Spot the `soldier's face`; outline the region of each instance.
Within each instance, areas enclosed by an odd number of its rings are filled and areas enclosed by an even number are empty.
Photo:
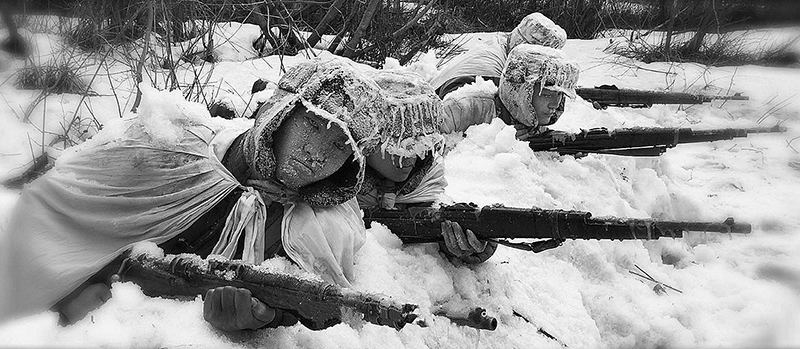
[[[388,179],[394,182],[401,182],[407,179],[417,159],[416,157],[400,157],[396,155],[392,155],[379,151],[366,157],[368,167],[369,166]]]
[[[539,125],[549,124],[551,119],[556,119],[560,116],[557,115],[559,106],[564,98],[564,93],[546,89],[540,89],[539,83],[534,85],[534,95],[531,102]]]
[[[308,111],[303,107],[298,107],[290,116],[285,119],[279,128],[275,131],[273,139],[273,149],[276,161],[276,178],[290,188],[296,189],[328,177],[337,171],[353,153],[351,146],[347,144],[348,138],[339,125],[331,123]]]

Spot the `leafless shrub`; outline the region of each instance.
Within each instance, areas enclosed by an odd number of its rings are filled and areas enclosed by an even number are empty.
[[[671,41],[668,47],[663,42],[657,43],[650,42],[642,37],[635,37],[625,45],[613,45],[608,47],[606,51],[648,63],[659,61],[686,62],[694,62],[712,66],[726,66],[751,64],[777,66],[790,66],[800,64],[800,59],[794,51],[792,42],[783,44],[757,48],[750,47],[746,41],[746,34],[728,35],[722,34],[711,42],[697,46],[688,41]]]
[[[29,65],[22,68],[18,73],[16,81],[16,87],[20,89],[31,90],[43,90],[53,94],[69,93],[80,94],[87,90],[86,85],[78,75],[76,67],[68,62],[50,62],[43,65]]]
[[[639,28],[651,26],[656,16],[656,10],[653,6],[643,5],[638,2],[599,0],[542,0],[528,1],[520,0],[502,1],[480,0],[453,0],[445,2],[443,8],[454,16],[461,18],[467,23],[471,23],[462,31],[451,31],[458,28],[449,28],[448,32],[457,33],[479,31],[510,31],[527,15],[534,12],[540,12],[561,26],[570,38],[590,39],[595,37],[604,30],[611,28],[627,28],[634,27]]]
[[[606,51],[647,62],[661,61],[684,62],[695,62],[713,66],[738,65],[746,64],[789,65],[798,63],[798,57],[791,49],[792,42],[782,45],[762,46],[755,48],[747,40],[748,32],[733,35],[731,29],[736,24],[746,20],[742,13],[748,8],[743,2],[732,0],[711,0],[694,2],[673,0],[662,0],[660,9],[661,17],[668,19],[660,25],[650,30],[644,30],[640,27],[633,31],[627,46],[613,46]],[[648,41],[649,34],[657,30],[662,39],[658,42]]]

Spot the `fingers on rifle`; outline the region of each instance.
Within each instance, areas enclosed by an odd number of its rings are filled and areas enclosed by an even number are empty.
[[[204,300],[204,307],[203,314],[206,321],[214,325],[214,321],[216,321],[217,313],[221,307],[220,302],[220,297],[218,292],[216,290],[218,289],[211,289],[206,292]]]
[[[457,222],[453,222],[453,234],[455,238],[459,248],[462,253],[470,253],[470,245],[466,237],[464,232],[460,226]]]
[[[465,262],[471,264],[478,264],[482,263],[490,258],[494,253],[496,249],[497,244],[495,242],[487,241],[484,250],[480,252],[463,256],[461,259]]]
[[[450,221],[445,221],[441,223],[442,229],[442,233],[446,250],[453,255],[460,256],[461,252],[458,246],[455,236],[454,227],[454,223]]]
[[[253,314],[252,307],[251,294],[249,290],[245,289],[239,289],[235,288],[230,292],[233,299],[234,307],[232,313],[235,319],[236,329],[248,329],[257,328],[264,325],[264,323],[255,318]]]
[[[231,287],[231,293],[234,298],[234,303],[235,307],[230,315],[235,317],[234,323],[236,324],[235,330],[250,329],[257,329],[263,327],[271,322],[275,316],[275,310],[267,306],[259,300],[254,298],[249,290],[244,288],[237,288]]]
[[[482,253],[486,249],[487,243],[486,241],[482,241],[477,238],[477,237],[471,230],[467,229],[466,232],[466,238],[473,250],[478,253]]]
[[[237,316],[237,294],[240,289],[230,286],[224,287],[220,287],[207,291],[204,302],[204,319],[214,327],[224,331],[232,331],[244,329],[242,321]],[[249,314],[249,291],[243,294],[248,295],[246,306]]]
[[[252,315],[257,321],[261,323],[258,327],[261,327],[274,321],[277,315],[277,310],[268,306],[259,300],[253,297],[250,297],[250,307]]]
[[[250,300],[250,292],[246,290],[233,289],[228,296],[232,298],[233,304],[232,315],[234,318],[235,328],[240,329],[251,328],[258,321],[253,318],[252,312],[251,310],[252,304]]]
[[[218,290],[220,297],[220,306],[219,311],[222,315],[229,314],[235,311],[235,288],[229,286],[225,286],[220,290]]]
[[[491,257],[495,252],[497,248],[498,244],[495,242],[491,241],[487,241],[485,247],[484,251],[482,251],[481,255],[485,256],[485,260]]]

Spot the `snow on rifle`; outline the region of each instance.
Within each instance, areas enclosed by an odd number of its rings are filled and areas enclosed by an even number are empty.
[[[747,234],[751,232],[751,225],[746,223],[737,223],[730,217],[720,223],[706,222],[662,221],[658,220],[609,217],[601,218],[593,218],[591,212],[568,210],[529,208],[516,208],[499,205],[485,206],[480,208],[473,204],[460,203],[453,205],[442,205],[438,207],[413,207],[403,210],[391,210],[381,209],[365,210],[364,222],[380,222],[405,243],[437,242],[442,239],[441,223],[446,220],[456,222],[464,229],[471,229],[479,238],[492,240],[507,246],[535,252],[541,251],[558,246],[567,239],[636,240],[652,240],[664,237],[681,238],[686,231]],[[551,239],[544,241],[529,243],[514,243],[498,239],[519,239]]]
[[[613,85],[603,85],[595,88],[576,88],[576,94],[585,100],[591,102],[596,109],[605,109],[609,106],[619,107],[648,108],[655,104],[699,104],[711,102],[713,100],[749,100],[749,97],[741,95],[740,93],[728,96],[714,96],[676,92],[667,92],[629,89],[620,89]]]
[[[555,151],[562,155],[568,155],[583,156],[589,153],[629,156],[658,156],[678,144],[706,142],[746,137],[753,133],[781,133],[786,131],[785,127],[777,125],[769,128],[762,127],[756,128],[729,128],[702,130],[694,130],[690,128],[624,128],[609,130],[605,128],[594,128],[577,133],[571,133],[559,131],[551,131],[528,139],[530,148],[534,151]]]
[[[266,271],[242,262],[210,259],[205,260],[195,255],[168,255],[164,257],[158,257],[144,253],[134,256],[129,256],[122,261],[117,275],[123,281],[132,281],[141,287],[143,292],[150,296],[186,296],[193,297],[203,294],[208,290],[222,286],[232,286],[249,289],[253,296],[272,307],[279,308],[294,315],[305,326],[313,330],[325,329],[342,322],[347,314],[362,314],[365,321],[375,324],[392,327],[399,330],[409,323],[425,326],[424,321],[418,320],[417,305],[398,302],[385,295],[363,293],[325,282],[283,273]]]
[[[362,319],[373,324],[392,327],[400,331],[408,323],[427,328],[427,322],[420,317],[417,304],[401,303],[388,296],[361,292],[321,281],[284,273],[268,271],[250,264],[229,260],[203,259],[196,255],[187,254],[159,257],[144,253],[125,255],[119,259],[119,270],[113,279],[133,282],[140,286],[144,294],[155,297],[161,296],[174,297],[185,296],[194,297],[216,287],[229,286],[249,289],[254,297],[272,307],[281,309],[293,315],[306,327],[313,330],[321,330],[351,319]],[[473,308],[467,315],[438,312],[434,315],[445,317],[457,325],[489,330],[493,330],[498,326],[495,317],[488,316],[483,308]]]

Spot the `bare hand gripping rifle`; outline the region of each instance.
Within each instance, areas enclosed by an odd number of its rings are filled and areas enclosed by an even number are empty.
[[[594,88],[576,88],[576,94],[582,98],[592,103],[596,109],[605,109],[609,106],[619,107],[648,108],[655,104],[699,104],[711,102],[713,100],[749,100],[749,98],[738,93],[730,96],[714,96],[677,92],[667,92],[629,89],[620,89],[613,85],[604,85]]]
[[[751,224],[735,223],[731,217],[720,223],[708,222],[660,221],[648,219],[638,219],[610,217],[606,218],[593,218],[591,212],[566,210],[551,210],[536,208],[516,208],[499,205],[487,206],[480,208],[473,204],[443,205],[439,207],[413,207],[402,210],[393,210],[379,209],[365,210],[365,223],[374,221],[384,225],[405,243],[436,242],[442,240],[441,223],[446,220],[456,222],[464,229],[470,229],[480,238],[494,241],[507,246],[534,252],[538,252],[558,246],[567,239],[634,240],[652,240],[664,237],[681,238],[686,231],[747,234],[751,232]],[[499,239],[551,239],[546,241],[530,243],[517,243]]]
[[[239,261],[203,259],[195,255],[169,255],[160,258],[146,254],[124,256],[115,277],[121,281],[131,281],[139,285],[146,295],[156,297],[161,296],[176,297],[180,296],[195,297],[217,287],[228,286],[248,289],[254,297],[272,307],[281,309],[293,315],[305,326],[313,330],[324,329],[336,325],[344,320],[362,318],[369,323],[401,329],[407,324],[414,324],[424,328],[428,324],[418,316],[418,305],[398,302],[388,296],[361,292],[320,281],[284,273],[273,272]],[[482,308],[475,308],[467,317],[457,314],[436,313],[448,318],[457,325],[493,330],[497,327],[496,318],[486,315]]]
[[[556,151],[561,155],[584,155],[591,153],[630,156],[659,156],[677,144],[707,142],[746,137],[750,134],[757,133],[776,133],[785,132],[786,128],[778,125],[768,128],[731,128],[700,130],[694,130],[690,128],[623,128],[611,130],[604,128],[594,128],[578,133],[571,133],[559,131],[550,131],[528,139],[530,148],[534,151]]]

